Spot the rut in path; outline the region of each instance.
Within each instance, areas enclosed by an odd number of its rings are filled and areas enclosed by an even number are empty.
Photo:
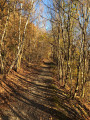
[[[52,75],[54,74],[50,71],[50,65],[44,65],[46,66],[41,66],[40,69],[35,69],[30,67],[30,68],[28,66],[28,71],[24,71],[23,74],[17,73],[13,73],[15,74],[9,77],[7,77],[6,81],[3,82],[2,86],[6,91],[5,95],[7,96],[4,99],[5,102],[0,104],[0,120],[73,120],[77,118],[77,120],[80,118],[80,115],[72,108],[68,105],[67,104],[68,103],[67,96],[62,92],[64,91],[57,90],[52,87],[53,79]],[[60,107],[58,110],[55,105],[56,96],[59,95],[60,103]],[[31,74],[30,69],[33,69],[34,69],[35,73]],[[66,105],[64,102],[64,101],[66,101]],[[83,120],[83,118],[80,119]],[[3,94],[2,97],[3,99]]]

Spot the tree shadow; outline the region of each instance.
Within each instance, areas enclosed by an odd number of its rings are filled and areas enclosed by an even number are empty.
[[[4,114],[3,113],[1,109],[0,110],[0,115],[2,120],[9,120],[9,116],[8,116]]]
[[[42,104],[38,103],[33,100],[30,99],[23,94],[21,93],[20,92],[22,91],[19,92],[20,89],[21,91],[20,87],[17,87],[19,86],[14,83],[13,82],[14,86],[14,88],[11,84],[10,86],[10,82],[8,85],[5,81],[6,84],[11,90],[12,91],[11,96],[15,97],[14,98],[19,100],[19,102],[23,102],[23,103],[36,108],[36,109],[40,109],[41,111],[45,112],[58,119],[70,120],[71,119],[64,114],[63,113],[52,108],[50,108]],[[14,111],[12,106],[11,108],[9,104],[9,106],[11,109],[17,116],[18,117],[22,120],[24,120],[24,117],[23,119],[18,113],[20,112],[17,111],[16,113],[15,109]],[[69,107],[67,108],[64,106],[62,106],[63,108],[69,112],[70,115],[72,113]],[[47,100],[51,102],[51,99],[49,99]],[[75,116],[73,116],[73,119],[77,117]],[[48,90],[47,92],[45,88],[45,91],[47,94]],[[38,96],[36,93],[36,98]],[[27,117],[27,119],[25,118],[27,120],[29,119]],[[40,87],[39,89],[41,90]],[[50,94],[50,91],[49,92]]]
[[[49,116],[52,116],[54,120],[77,120],[75,119],[80,120],[78,119],[84,120],[78,113],[78,112],[68,105],[65,104],[65,102],[68,102],[69,104],[69,100],[68,97],[63,93],[65,92],[56,88],[49,84],[52,84],[52,79],[49,79],[45,78],[41,79],[38,77],[33,79],[37,79],[35,80],[40,82],[39,83],[38,85],[37,82],[33,82],[24,77],[24,78],[17,75],[15,75],[18,79],[18,81],[22,84],[20,85],[12,80],[8,80],[8,79],[2,82],[8,87],[2,86],[6,91],[8,93],[7,98],[5,100],[8,106],[9,110],[9,111],[13,111],[10,113],[14,115],[13,116],[17,117],[21,120],[40,120],[40,115],[44,115],[43,114],[46,116],[46,120],[49,120]],[[9,120],[8,112],[6,115],[2,110],[1,115],[2,120]],[[55,108],[55,104],[57,104],[60,108],[60,110]],[[43,76],[43,70],[41,74],[40,72],[39,75]],[[22,112],[23,110],[24,112],[24,113]],[[45,74],[47,73],[46,71]],[[42,83],[44,84],[39,84]],[[22,104],[22,108],[21,106]],[[1,111],[1,107],[0,109]]]
[[[52,108],[50,108],[44,105],[38,103],[33,100],[31,100],[20,94],[19,93],[19,98],[15,96],[15,98],[24,103],[28,105],[36,108],[36,109],[40,109],[42,111],[47,113],[56,118],[63,120],[72,120],[64,114],[59,111],[56,110]],[[22,98],[23,98],[23,99],[22,100]],[[13,109],[13,108],[12,107],[12,109]],[[19,116],[19,118],[20,118],[20,117]],[[27,120],[28,120],[28,119],[27,118]]]

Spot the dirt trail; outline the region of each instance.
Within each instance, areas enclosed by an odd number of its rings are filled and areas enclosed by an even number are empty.
[[[31,73],[29,70],[24,72],[23,74],[17,73],[14,74],[14,78],[13,76],[9,78],[8,76],[5,82],[4,80],[4,82],[2,86],[3,87],[6,89],[6,98],[8,98],[9,99],[5,99],[4,105],[2,104],[1,103],[0,114],[0,120],[75,120],[77,116],[77,120],[78,120],[79,116],[79,114],[71,108],[70,107],[67,103],[65,105],[64,102],[67,98],[63,91],[58,91],[51,86],[51,85],[53,82],[53,74],[50,70],[50,65],[43,65],[39,68],[41,69],[35,69],[36,72],[32,74]],[[60,106],[61,106],[58,110],[58,106],[56,109],[55,100],[57,101],[57,95],[59,95],[60,102]],[[32,68],[27,68],[30,69]],[[33,67],[32,69],[34,69]],[[82,118],[81,120],[83,120]]]

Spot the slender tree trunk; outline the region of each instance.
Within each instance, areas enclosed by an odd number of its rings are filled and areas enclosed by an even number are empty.
[[[20,10],[20,18],[19,18],[19,38],[18,38],[18,52],[20,48],[20,43],[21,43],[21,19],[22,19],[22,3],[20,4],[20,8],[21,10]],[[17,61],[16,61],[15,70],[17,71],[18,68],[20,68],[21,58],[22,57],[22,50],[21,50],[20,55],[18,56]],[[21,48],[21,49],[23,49]]]
[[[5,63],[4,58],[5,57],[3,52],[3,57],[2,54],[2,50],[4,47],[4,39],[6,31],[8,25],[9,17],[10,13],[8,8],[8,13],[6,21],[4,30],[2,35],[0,47],[0,53],[1,65],[1,73],[4,73],[5,68],[4,70],[5,67],[4,64]]]
[[[25,39],[25,35],[27,26],[30,18],[30,13],[29,15],[26,22],[23,34],[21,43],[20,44],[19,50],[14,61],[12,63],[9,69],[8,74],[9,74],[15,64],[20,56],[21,52],[22,54],[22,48],[24,47],[22,47],[24,43]]]
[[[57,38],[58,44],[58,79],[60,82],[61,74],[61,63],[60,59],[61,57],[60,46],[60,24],[58,27],[58,40]]]

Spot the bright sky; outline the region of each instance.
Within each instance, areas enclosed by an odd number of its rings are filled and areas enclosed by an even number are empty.
[[[43,16],[48,19],[50,19],[50,16],[48,12],[49,12],[47,7],[44,5],[44,11]],[[49,20],[46,20],[46,29],[47,31],[51,29],[51,25]],[[47,5],[51,4],[50,3],[50,0],[43,0],[43,2]]]
[[[42,17],[39,17],[40,23],[39,24],[38,23],[34,23],[39,25],[39,27],[45,29],[46,31],[49,31],[51,29],[51,24],[49,20],[50,19],[50,14],[49,14],[49,11],[48,8],[45,6],[45,3],[48,6],[52,7],[52,0],[41,0],[41,5],[40,5],[40,14]],[[36,14],[38,14],[38,9]],[[88,26],[90,28],[90,24]],[[39,6],[35,7],[38,8]],[[88,28],[87,31],[88,31]],[[42,18],[42,17],[44,17]],[[67,1],[67,0],[66,1]],[[90,21],[90,20],[89,20]],[[36,22],[36,21],[35,21]]]
[[[40,11],[37,10],[37,12],[36,14],[39,14],[38,12],[41,12],[40,13],[41,16],[38,18],[40,21],[38,24],[36,21],[34,23],[39,25],[39,27],[45,29],[47,31],[51,29],[51,24],[49,20],[47,19],[50,19],[49,10],[48,9],[43,3],[44,1],[45,4],[49,6],[51,4],[50,1],[51,0],[42,0],[43,2],[41,2],[40,9]],[[40,6],[38,5],[35,7],[38,8]],[[39,15],[38,15],[38,16],[39,16]]]

